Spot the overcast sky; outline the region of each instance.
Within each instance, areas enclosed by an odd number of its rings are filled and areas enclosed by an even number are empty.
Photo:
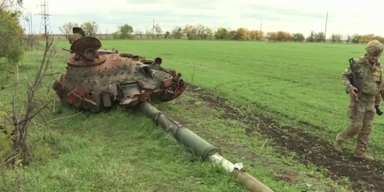
[[[187,24],[202,24],[211,28],[226,27],[233,29],[240,27],[245,27],[249,29],[260,29],[261,22],[263,31],[276,31],[280,30],[293,33],[298,31],[306,36],[313,30],[317,32],[325,30],[325,21],[327,9],[329,11],[327,33],[327,37],[334,33],[340,33],[344,35],[356,33],[371,33],[384,36],[384,24],[379,22],[383,20],[382,7],[375,3],[381,1],[371,0],[360,1],[356,0],[325,0],[319,1],[297,0],[218,0],[116,0],[48,0],[51,26],[53,33],[60,33],[58,27],[67,22],[75,22],[80,23],[88,21],[96,21],[99,25],[101,33],[117,31],[117,25],[128,24],[132,25],[134,29],[149,30],[152,26],[153,19],[162,27],[163,31],[170,30],[177,25],[183,27]],[[33,14],[33,24],[36,32],[40,32],[41,19],[39,15],[41,9],[39,5],[42,0],[24,0],[24,7]]]

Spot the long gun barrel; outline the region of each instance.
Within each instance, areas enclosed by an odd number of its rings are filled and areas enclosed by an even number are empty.
[[[254,192],[273,192],[271,189],[243,170],[241,170],[243,164],[239,163],[234,164],[220,155],[219,149],[215,147],[188,129],[182,126],[175,121],[171,119],[165,115],[160,111],[147,102],[141,102],[138,107],[145,115],[155,121],[155,123],[161,125],[166,131],[171,132],[175,139],[186,147],[191,149],[193,154],[201,158],[205,161],[210,161],[214,163],[222,166],[225,170],[234,175],[249,191]]]

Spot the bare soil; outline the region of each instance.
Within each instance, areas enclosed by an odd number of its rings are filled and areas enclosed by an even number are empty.
[[[339,179],[342,177],[348,177],[352,183],[352,187],[354,191],[359,191],[366,190],[374,192],[384,191],[384,164],[380,161],[366,161],[354,158],[351,152],[347,152],[339,153],[333,149],[333,144],[328,142],[321,137],[307,133],[299,128],[291,126],[282,126],[274,119],[265,115],[256,113],[238,113],[245,110],[244,106],[231,104],[224,98],[215,96],[202,89],[189,85],[188,92],[196,93],[196,96],[203,100],[212,107],[219,108],[226,112],[221,118],[232,119],[244,123],[247,127],[243,132],[250,136],[255,132],[261,134],[263,138],[267,138],[273,141],[275,147],[279,150],[281,154],[287,154],[287,152],[296,152],[296,160],[305,165],[314,164],[319,168],[327,169],[329,173],[325,176],[335,179]],[[300,122],[305,126],[319,127],[306,122]]]

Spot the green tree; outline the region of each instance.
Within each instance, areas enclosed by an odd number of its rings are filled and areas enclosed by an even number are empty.
[[[115,32],[114,32],[111,34],[113,39],[119,39],[120,37],[119,32],[117,31]]]
[[[241,27],[237,29],[234,34],[234,39],[232,40],[247,40],[248,38],[248,32],[247,34],[248,30],[245,28]]]
[[[23,45],[24,31],[19,22],[20,16],[21,18],[21,13],[17,11],[13,11],[7,10],[4,8],[0,8],[0,21],[1,25],[0,30],[0,57],[1,61],[0,62],[1,71],[4,72],[3,78],[5,76],[6,78],[13,73],[15,68],[13,67],[16,62],[20,61],[23,55],[23,49],[24,49]],[[1,59],[3,57],[6,59]]]
[[[351,40],[352,43],[359,43],[359,40],[361,36],[358,34],[356,33],[352,35]]]
[[[183,31],[184,34],[186,34],[189,40],[196,39],[197,37],[197,28],[195,26],[187,24],[184,28]]]
[[[221,27],[219,28],[218,28],[214,34],[214,38],[219,40],[228,39],[229,37],[229,33],[227,29]]]
[[[341,43],[342,37],[342,35],[340,34],[332,34],[331,39],[332,42],[334,43],[338,42],[336,43]]]
[[[301,33],[293,33],[292,36],[292,40],[296,42],[303,42],[305,39],[304,35]]]
[[[207,27],[206,27],[204,31],[204,38],[207,39],[212,39],[213,35],[213,30],[211,28]]]
[[[203,26],[202,24],[198,24],[196,27],[197,34],[197,38],[200,39],[211,39],[213,33],[212,29],[211,29],[208,27]]]
[[[95,36],[97,33],[99,29],[99,25],[95,22],[94,21],[90,22],[84,22],[81,26],[81,27],[87,36]]]
[[[205,30],[205,26],[201,25],[203,24],[199,24],[195,27],[196,29],[196,33],[197,37],[195,38],[200,39],[206,39]]]
[[[324,42],[325,40],[325,36],[324,32],[320,32],[316,34],[315,39],[316,42]]]
[[[170,32],[168,31],[166,31],[164,37],[166,39],[170,36]]]
[[[120,39],[132,38],[131,37],[133,36],[131,35],[133,32],[133,27],[127,24],[125,24],[123,25],[118,27],[120,35]]]
[[[313,31],[312,30],[310,34],[306,39],[306,41],[309,42],[315,42],[316,40],[317,33]]]
[[[351,42],[352,37],[349,35],[348,34],[346,42],[349,43]]]
[[[162,36],[162,29],[159,24],[157,24],[154,26],[154,30],[157,38],[159,39],[160,37],[161,34]]]
[[[183,31],[181,27],[176,27],[172,29],[171,34],[173,37],[173,38],[178,39],[180,39],[182,37],[183,33]]]
[[[236,33],[238,32],[235,30],[229,30],[228,33],[228,39],[233,40],[237,40],[238,37]]]
[[[156,36],[155,35],[152,30],[146,30],[146,31],[145,35],[147,39],[152,39]]]
[[[380,36],[374,36],[374,39],[378,40],[379,42],[384,43],[384,37]]]

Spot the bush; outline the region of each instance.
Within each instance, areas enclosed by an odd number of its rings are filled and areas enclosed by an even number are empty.
[[[19,12],[13,12],[6,10],[0,10],[0,21],[1,25],[0,30],[0,58],[5,57],[6,59],[4,63],[0,63],[1,70],[5,73],[6,78],[15,72],[15,63],[21,60],[24,52],[23,42],[24,38],[24,32],[19,22],[20,14]]]
[[[273,41],[291,41],[292,39],[292,35],[290,33],[282,31],[279,31],[275,32],[268,32],[267,34],[268,40]]]

